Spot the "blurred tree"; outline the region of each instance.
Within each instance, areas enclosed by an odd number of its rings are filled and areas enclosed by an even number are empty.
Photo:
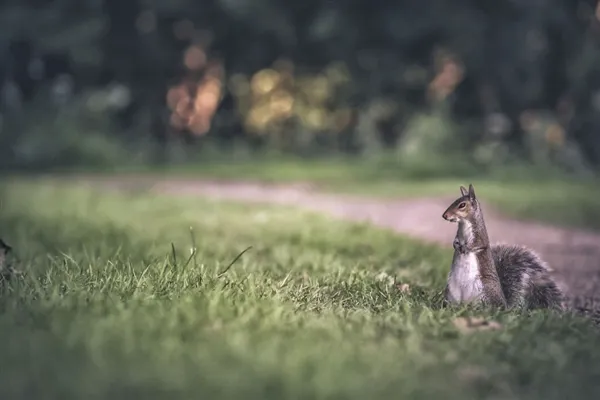
[[[243,98],[232,91],[232,79],[241,77],[250,82],[257,73],[287,60],[298,88],[291,103],[292,111],[281,135],[296,135],[318,147],[353,151],[400,147],[410,120],[434,108],[450,106],[450,113],[436,114],[435,126],[439,126],[438,116],[444,114],[462,128],[447,129],[447,135],[460,135],[469,152],[489,142],[498,143],[526,157],[533,156],[522,120],[551,112],[565,132],[565,142],[578,142],[588,160],[600,164],[600,139],[597,134],[600,81],[599,14],[595,0],[542,0],[519,2],[512,0],[402,1],[366,0],[285,2],[281,0],[6,0],[0,4],[0,50],[5,60],[0,70],[4,113],[9,104],[29,104],[48,87],[59,87],[56,91],[73,95],[120,85],[128,93],[126,106],[107,114],[119,124],[116,132],[130,132],[130,142],[151,131],[153,139],[164,150],[172,140],[183,139],[188,144],[216,137],[224,144],[241,138],[250,143],[268,143],[267,136],[257,136],[247,130],[244,121],[253,107],[245,107]],[[313,81],[336,90],[316,109],[308,108],[301,86]],[[172,88],[183,88],[176,107],[187,116],[175,125],[167,95]],[[342,65],[350,78],[341,86],[329,71],[332,65]],[[193,129],[190,121],[202,114],[211,121]],[[344,127],[328,136],[325,126]],[[201,59],[197,67],[190,67],[191,56]],[[213,97],[218,96],[218,109],[211,113]],[[312,113],[309,119],[296,116]],[[318,118],[330,121],[316,124]]]

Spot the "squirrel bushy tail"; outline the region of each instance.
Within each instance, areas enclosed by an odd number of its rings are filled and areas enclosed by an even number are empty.
[[[564,309],[564,300],[560,290],[551,276],[551,271],[547,264],[532,250],[524,246],[518,245],[494,244],[491,248],[492,254],[506,299],[509,307],[524,307],[530,309],[548,308],[553,309]]]

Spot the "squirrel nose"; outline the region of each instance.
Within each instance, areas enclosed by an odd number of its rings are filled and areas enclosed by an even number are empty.
[[[442,216],[443,218],[443,219],[447,220],[448,218],[447,214],[445,211]]]

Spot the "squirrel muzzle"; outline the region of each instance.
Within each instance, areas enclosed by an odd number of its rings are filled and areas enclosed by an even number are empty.
[[[442,217],[447,221],[452,222],[456,222],[457,218],[453,215],[447,211],[443,213]]]

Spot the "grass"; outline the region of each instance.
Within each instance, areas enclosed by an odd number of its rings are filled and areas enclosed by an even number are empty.
[[[562,226],[600,230],[600,203],[596,199],[600,198],[600,180],[568,177],[555,172],[522,167],[505,168],[490,172],[474,173],[469,175],[441,174],[436,165],[418,168],[413,165],[403,167],[399,162],[342,160],[335,159],[330,161],[301,161],[287,160],[217,163],[181,168],[175,167],[162,172],[167,175],[182,174],[194,177],[233,180],[245,179],[278,183],[295,182],[313,182],[324,191],[343,192],[360,195],[383,197],[459,196],[459,185],[473,184],[486,201],[506,215],[525,220],[535,220]]]
[[[0,217],[0,235],[17,250],[18,266],[26,275],[3,286],[0,299],[0,351],[3,358],[0,379],[0,398],[76,399],[81,398],[144,399],[189,398],[228,399],[432,399],[519,398],[536,399],[593,398],[599,396],[600,351],[597,331],[587,322],[574,317],[543,312],[525,313],[440,308],[439,298],[452,254],[448,250],[426,245],[366,225],[345,223],[292,209],[229,204],[185,198],[100,193],[70,186],[13,182],[4,186]],[[497,321],[502,329],[462,332],[453,322],[466,314]],[[248,246],[253,247],[225,272],[231,261]],[[410,290],[400,290],[398,284],[406,284]]]
[[[561,175],[553,170],[519,166],[497,169],[491,172],[474,170],[471,174],[458,175],[451,169],[445,175],[442,166],[427,161],[420,167],[413,164],[405,165],[394,160],[354,160],[338,159],[305,161],[290,159],[266,159],[264,160],[226,160],[221,162],[211,159],[203,164],[157,168],[116,168],[112,173],[144,175],[168,177],[172,176],[209,179],[234,180],[249,180],[276,183],[311,182],[323,191],[342,192],[354,194],[381,197],[459,196],[459,186],[473,183],[480,197],[487,203],[508,216],[526,220],[540,221],[556,225],[600,231],[600,181],[593,178],[577,178]]]

